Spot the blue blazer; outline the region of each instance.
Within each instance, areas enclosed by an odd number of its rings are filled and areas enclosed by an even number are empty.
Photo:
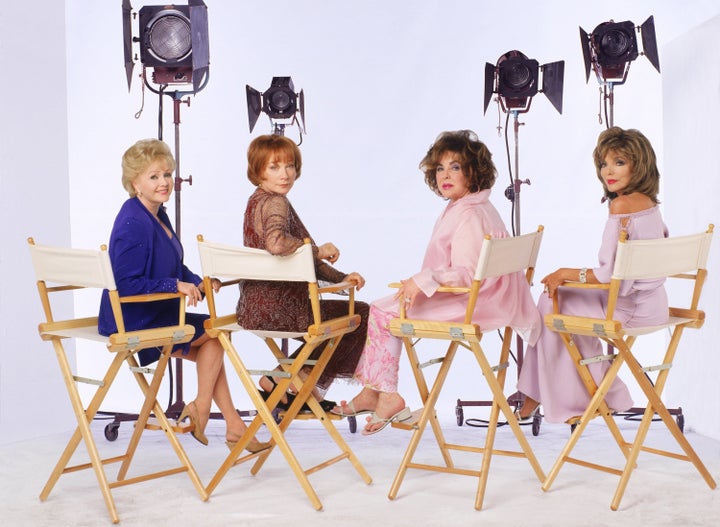
[[[203,279],[192,272],[183,264],[183,248],[173,229],[164,207],[159,210],[158,217],[174,234],[170,237],[151,213],[137,198],[130,198],[122,206],[115,220],[109,242],[109,253],[117,289],[120,296],[168,292],[177,292],[177,280],[199,285]],[[151,303],[125,304],[122,307],[126,330],[136,330],[177,324],[180,298]],[[117,332],[107,290],[104,291],[101,300],[98,327],[99,332],[105,336]],[[148,364],[159,359],[159,350],[147,349],[138,353],[141,364]],[[196,329],[196,337],[200,336]],[[184,348],[189,349],[189,343]]]

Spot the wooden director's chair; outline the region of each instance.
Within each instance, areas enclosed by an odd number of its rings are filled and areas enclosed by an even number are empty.
[[[315,509],[322,510],[322,504],[308,479],[308,475],[348,458],[366,484],[370,484],[372,480],[353,452],[340,435],[331,421],[341,417],[326,413],[312,395],[313,388],[331,358],[343,335],[355,330],[360,322],[360,316],[354,313],[354,286],[350,283],[341,283],[319,288],[316,280],[312,248],[309,240],[290,256],[275,256],[263,250],[210,243],[198,235],[199,251],[210,317],[205,324],[207,334],[219,338],[257,412],[246,433],[232,450],[207,487],[207,491],[210,495],[231,467],[256,457],[251,473],[257,474],[275,446],[279,448]],[[307,282],[313,313],[313,324],[304,331],[296,333],[273,331],[250,331],[265,341],[282,370],[248,370],[231,341],[231,333],[245,329],[239,326],[235,313],[218,317],[215,295],[211,286],[211,278],[220,278],[225,286],[244,280],[266,280]],[[305,402],[310,407],[313,417],[320,421],[340,451],[339,455],[309,469],[303,469],[283,434],[294,419],[307,417],[298,415]],[[322,320],[320,313],[320,294],[349,290],[348,315],[330,320]],[[245,447],[263,423],[271,434],[273,448],[240,457]],[[297,357],[288,360],[275,339],[303,338],[305,343]],[[253,381],[252,375],[268,375],[278,378],[276,386],[265,402]],[[273,414],[278,404],[291,385],[298,391],[290,407],[281,414],[279,425]],[[318,346],[324,349],[316,360],[308,360],[311,354]],[[305,365],[312,369],[303,381],[298,374]]]
[[[492,454],[527,458],[541,483],[545,476],[503,393],[513,333],[511,327],[505,327],[498,366],[491,366],[480,344],[483,335],[502,329],[497,327],[480,327],[471,321],[482,284],[486,279],[524,271],[529,284],[532,279],[544,229],[541,225],[536,232],[515,237],[501,238],[485,237],[471,287],[440,287],[437,291],[467,295],[468,299],[465,321],[461,323],[432,320],[406,319],[404,302],[400,301],[400,317],[389,322],[392,335],[402,338],[424,407],[413,413],[414,418],[391,425],[395,427],[414,430],[389,494],[390,499],[395,499],[408,468],[479,477],[474,509],[481,510],[491,461]],[[492,393],[493,399],[484,447],[451,444],[446,442],[436,415],[435,406],[457,351],[462,346],[473,354]],[[429,422],[444,460],[444,466],[413,463],[413,456]],[[523,452],[494,450],[494,440],[501,411],[521,447]],[[420,363],[415,344],[424,339],[450,341],[443,357]],[[480,471],[455,467],[450,450],[483,453]],[[430,390],[423,371],[426,366],[440,362],[441,366]]]
[[[706,232],[694,235],[650,240],[627,240],[627,234],[623,231],[618,245],[613,273],[609,284],[592,284],[566,283],[562,287],[608,289],[609,293],[606,319],[599,319],[562,314],[562,291],[555,295],[553,313],[546,314],[545,323],[550,330],[558,332],[574,361],[578,372],[592,397],[584,413],[568,421],[573,427],[573,432],[543,484],[543,490],[548,490],[565,462],[621,476],[611,504],[611,510],[617,510],[641,451],[691,462],[712,489],[716,487],[715,482],[685,437],[661,399],[662,393],[684,329],[702,327],[705,315],[697,306],[707,273],[706,266],[713,229],[712,223]],[[668,322],[659,326],[626,328],[613,317],[622,280],[654,279],[663,277],[691,281],[691,293],[687,308],[670,307]],[[603,399],[623,364],[627,366],[648,400],[642,419],[632,443],[626,442],[612,417],[612,411]],[[589,422],[598,415],[602,417],[626,459],[623,471],[569,456]],[[668,330],[670,337],[661,365],[643,367],[631,349],[638,336]],[[685,455],[643,446],[650,427],[656,415],[663,421]],[[592,358],[583,358],[573,340],[574,334],[597,337],[617,351],[614,355],[606,354]],[[599,360],[611,360],[612,364],[598,385],[589,372],[588,365]],[[649,372],[658,372],[654,384],[649,376]]]
[[[61,475],[86,469],[93,468],[113,524],[119,520],[111,489],[183,472],[187,473],[204,502],[208,496],[195,470],[175,435],[175,431],[185,431],[172,426],[165,416],[156,398],[174,344],[191,341],[195,328],[185,324],[185,310],[184,295],[175,293],[119,297],[114,280],[110,260],[105,245],[99,250],[60,248],[38,245],[30,238],[28,242],[37,280],[37,285],[46,320],[38,325],[41,339],[52,342],[63,378],[78,425],[40,495],[42,501],[46,500]],[[143,394],[144,401],[125,455],[105,459],[101,458],[91,431],[90,426],[123,363],[127,363]],[[87,289],[108,289],[118,332],[107,337],[98,334],[98,317],[93,317],[56,320],[51,306],[59,304],[62,296],[55,293]],[[145,427],[163,430],[181,463],[179,467],[130,478],[126,477],[132,460]],[[123,303],[165,300],[180,297],[179,325],[136,331],[126,331],[121,309]],[[86,339],[103,343],[112,355],[112,361],[102,380],[84,378],[74,374],[63,344],[64,339]],[[154,370],[139,367],[134,355],[140,350],[153,347],[162,347],[161,356]],[[86,409],[78,390],[77,382],[96,385],[97,389]],[[68,467],[70,460],[82,440],[91,462]],[[116,480],[109,481],[104,464],[122,462]],[[147,382],[144,374],[151,374],[151,382]],[[148,423],[152,411],[154,415],[152,422]]]

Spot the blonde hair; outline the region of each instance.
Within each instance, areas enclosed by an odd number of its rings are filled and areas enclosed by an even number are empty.
[[[168,145],[160,140],[154,139],[143,139],[138,141],[124,152],[122,159],[122,183],[123,187],[128,193],[130,197],[136,197],[136,193],[133,183],[139,174],[141,174],[150,164],[159,159],[165,160],[171,173],[176,167],[176,163]]]

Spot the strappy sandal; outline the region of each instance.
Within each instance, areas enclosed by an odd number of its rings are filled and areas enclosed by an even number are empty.
[[[295,399],[296,395],[290,392],[286,392],[287,402],[278,401],[277,408],[281,410],[287,411]],[[335,401],[323,399],[322,401],[318,401],[324,412],[329,412],[338,405]],[[302,413],[307,413],[312,411],[307,403],[304,403],[300,411]],[[261,389],[259,391],[264,400],[267,400],[271,393]],[[263,376],[273,384],[273,391],[277,385],[273,377],[268,376]]]
[[[286,392],[286,403],[281,400],[277,403],[276,409],[277,408],[284,411],[288,410],[295,398],[295,395],[289,392]],[[272,393],[259,388],[258,392],[259,391],[264,401],[268,401],[267,400]],[[277,386],[277,384],[272,376],[265,376],[263,377],[273,384],[273,391]]]

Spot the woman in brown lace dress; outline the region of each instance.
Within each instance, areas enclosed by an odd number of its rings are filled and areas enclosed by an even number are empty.
[[[278,135],[262,135],[253,140],[248,149],[248,180],[258,187],[248,200],[244,218],[244,244],[249,247],[263,249],[277,255],[290,255],[303,244],[305,238],[312,238],[288,199],[287,195],[301,174],[301,153],[296,144],[288,138]],[[239,325],[248,329],[287,331],[304,331],[312,322],[312,312],[306,284],[296,282],[246,281],[240,284],[240,297],[236,309]],[[344,336],[319,380],[318,385],[324,391],[335,378],[352,378],[365,342],[367,331],[368,303],[355,301],[355,312],[361,316],[361,322],[356,330]],[[353,282],[358,290],[365,284],[364,278],[357,273],[344,274],[330,265],[338,260],[340,252],[331,242],[319,246],[312,241],[317,280],[335,283],[345,281]],[[347,300],[323,300],[321,304],[322,319],[329,319],[347,314]],[[269,377],[262,377],[260,387],[266,392],[272,389],[274,381]],[[332,409],[335,404],[327,400],[326,410]]]

